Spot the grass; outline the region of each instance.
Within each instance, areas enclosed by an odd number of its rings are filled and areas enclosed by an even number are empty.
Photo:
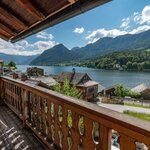
[[[149,106],[145,106],[141,105],[128,103],[124,103],[124,105],[129,106],[137,107],[141,108],[145,108],[150,109],[150,104]]]
[[[122,112],[125,114],[138,118],[146,121],[150,121],[150,114],[142,113],[131,111],[125,110],[127,111]]]

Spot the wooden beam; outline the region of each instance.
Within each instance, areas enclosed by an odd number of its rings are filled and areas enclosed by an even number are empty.
[[[74,3],[78,0],[68,0],[72,5]]]
[[[15,16],[6,9],[4,9],[4,8],[0,6],[0,15],[4,16],[7,20],[11,21],[12,23],[17,25],[24,29],[26,29],[28,26]]]
[[[41,20],[45,18],[44,14],[37,9],[29,0],[16,0],[24,9],[28,10],[28,13],[29,11],[32,15],[36,16],[39,20]]]
[[[11,29],[0,22],[0,28],[5,31],[9,34],[13,35],[17,35],[17,33]]]
[[[89,0],[91,1],[84,0],[83,2],[82,0],[81,6],[80,6],[80,2],[78,1],[69,7],[64,6],[67,8],[60,9],[54,13],[47,16],[43,21],[33,24],[28,30],[20,32],[17,36],[11,39],[11,42],[15,42],[29,36],[38,32],[47,28],[55,25],[68,19],[78,15],[91,9],[101,5],[110,1],[112,0]],[[79,6],[81,7],[80,9]],[[82,11],[81,9],[82,7]]]
[[[4,35],[0,32],[0,38],[2,38],[4,40],[8,41],[9,39],[10,38]]]

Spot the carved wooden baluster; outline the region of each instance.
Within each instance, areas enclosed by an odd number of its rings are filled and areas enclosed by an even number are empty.
[[[54,117],[55,123],[55,141],[54,142],[58,148],[60,146],[60,142],[59,133],[60,127],[58,126],[60,126],[58,113],[59,111],[59,105],[55,104],[54,106],[54,110],[55,114],[54,112],[55,118]]]
[[[79,126],[79,114],[77,114],[77,113],[73,111],[72,113],[73,123],[71,131],[71,133],[73,141],[73,145],[72,149],[76,150],[77,149],[78,149],[80,143],[80,139]]]
[[[136,147],[135,140],[133,139],[128,136],[121,134],[120,134],[119,138],[120,150],[136,150]]]
[[[26,96],[26,90],[22,89],[22,112],[23,120],[23,124],[25,127],[27,115],[26,114],[26,102],[27,96],[26,98],[27,94]]]
[[[98,150],[111,150],[111,143],[112,137],[112,133],[111,129],[108,128],[102,125],[100,125],[100,144],[97,146],[99,147]]]
[[[34,118],[34,98],[36,97],[33,97],[33,93],[31,93],[30,96],[30,103],[31,117],[31,123],[33,127],[35,125]]]
[[[48,100],[47,105],[47,114],[48,128],[48,140],[52,141],[52,134],[51,129],[52,121],[51,108],[51,104],[50,100]]]
[[[48,138],[48,102],[46,98],[45,101],[44,111],[45,115],[45,129],[46,137],[46,141]]]
[[[93,127],[93,121],[90,119],[86,117],[84,117],[85,123],[84,121],[85,127],[85,131],[83,139],[83,146],[85,150],[94,150],[95,146],[92,135]]]
[[[63,139],[62,126],[63,116],[62,111],[62,107],[63,106],[59,105],[59,112],[58,113],[60,126],[59,124],[59,135],[60,145],[61,150],[62,148],[62,139]]]
[[[38,131],[41,131],[41,120],[42,122],[41,117],[42,119],[41,112],[41,106],[40,97],[38,96],[36,96],[37,103],[37,107],[36,108],[38,120],[37,123],[37,127]]]
[[[16,96],[16,85],[13,86],[14,91],[13,89],[14,94],[15,106],[15,107],[18,111],[18,102]]]
[[[12,84],[12,91],[11,92],[14,103],[14,108],[17,109],[16,105],[17,107],[15,96],[15,85]]]
[[[51,127],[52,139],[53,145],[54,147],[55,134],[55,116],[54,103],[51,103],[51,110],[52,122]]]
[[[67,108],[63,107],[62,110],[63,116],[62,129],[63,135],[62,146],[62,150],[68,150],[69,148],[67,140],[68,134],[68,121],[67,120],[68,112]]]
[[[42,102],[41,100],[42,104],[42,110],[41,108],[42,117],[42,132],[45,137],[46,137],[46,115],[45,111],[46,103],[46,99],[42,98]]]
[[[33,123],[35,124],[33,124],[36,128],[37,126],[38,118],[38,114],[37,113],[39,112],[37,112],[39,108],[38,107],[38,100],[36,95],[34,94],[32,94],[32,98],[33,96],[32,101],[32,109]]]

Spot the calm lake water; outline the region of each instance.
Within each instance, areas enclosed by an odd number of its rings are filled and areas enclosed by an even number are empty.
[[[150,85],[150,73],[146,72],[134,72],[120,71],[104,70],[81,67],[77,67],[67,66],[62,67],[52,66],[36,66],[44,69],[45,73],[50,74],[58,74],[62,72],[71,72],[73,68],[75,68],[77,73],[78,72],[87,73],[92,79],[98,82],[104,86],[107,87],[114,85],[118,83],[124,84],[125,86],[129,87],[133,87],[142,83],[146,83],[149,87]],[[25,72],[27,68],[32,66],[23,65],[19,65],[17,66],[18,70]]]

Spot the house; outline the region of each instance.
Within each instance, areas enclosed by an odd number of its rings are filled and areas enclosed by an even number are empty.
[[[143,83],[144,84],[141,84],[131,89],[131,91],[138,93],[140,93],[142,98],[146,100],[150,100],[150,89],[147,85]]]
[[[26,70],[28,76],[43,76],[44,74],[44,69],[39,68],[35,67],[31,67],[33,68],[27,68],[27,72]]]
[[[3,61],[4,60],[0,59],[0,74],[3,74]]]
[[[67,79],[68,80],[70,85],[71,85],[75,84],[76,88],[80,90],[82,94],[84,99],[88,101],[92,100],[94,98],[98,95],[98,85],[100,84],[94,81],[92,81],[92,79],[87,75],[89,74],[83,73],[78,73],[74,71],[72,72],[64,72],[59,75],[58,74],[57,81],[58,82],[62,85],[64,84],[65,79]]]
[[[105,95],[110,96],[115,96],[115,92],[114,94],[115,90],[115,89],[117,85],[118,84],[111,86],[104,89],[102,93]]]

